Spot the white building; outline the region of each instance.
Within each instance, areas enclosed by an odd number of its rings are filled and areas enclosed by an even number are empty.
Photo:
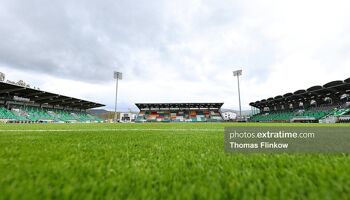
[[[131,122],[135,121],[135,120],[137,116],[137,114],[135,113],[129,112],[125,112],[127,113],[120,113],[119,116],[119,122]]]
[[[223,112],[221,113],[223,118],[225,121],[234,120],[236,119],[237,115],[236,113],[229,111],[225,112]]]

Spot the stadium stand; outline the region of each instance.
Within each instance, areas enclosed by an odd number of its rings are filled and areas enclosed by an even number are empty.
[[[52,93],[30,88],[25,86],[18,85],[10,83],[0,82],[0,122],[19,123],[44,123],[55,122],[59,123],[88,122],[102,122],[103,120],[86,112],[89,109],[104,106],[104,105],[84,100]]]
[[[313,86],[306,90],[299,90],[293,93],[289,93],[250,103],[253,108],[258,110],[260,112],[250,117],[250,121],[255,122],[324,122],[322,123],[350,122],[350,78],[343,81],[333,81],[321,86]]]
[[[135,120],[137,122],[219,122],[223,121],[220,111],[220,109],[223,103],[159,103],[161,104],[153,103],[136,103],[135,105],[141,110]]]

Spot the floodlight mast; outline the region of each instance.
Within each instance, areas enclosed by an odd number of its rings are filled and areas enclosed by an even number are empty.
[[[116,79],[116,90],[115,103],[115,107],[114,118],[114,122],[117,122],[117,108],[118,92],[118,80],[122,80],[122,73],[120,72],[116,72],[115,70],[114,75],[114,79]]]
[[[1,72],[0,73],[0,81],[3,82],[5,81],[5,74]]]
[[[233,76],[237,76],[238,85],[238,89],[239,105],[239,115],[240,119],[242,117],[241,104],[240,89],[239,75],[240,77],[242,74],[242,70],[235,70],[237,71],[233,71]]]

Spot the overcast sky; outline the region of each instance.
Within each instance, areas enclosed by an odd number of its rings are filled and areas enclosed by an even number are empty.
[[[255,0],[228,1],[170,0],[166,1],[156,0],[106,0],[102,1],[74,0],[0,0],[0,71],[5,73],[7,79],[16,81],[22,79],[31,85],[46,90],[102,103],[107,105],[106,109],[113,109],[115,90],[113,75],[114,70],[123,72],[124,78],[119,85],[119,110],[135,109],[134,102],[224,102],[224,108],[238,109],[237,84],[232,75],[232,70],[243,69],[241,80],[242,105],[244,109],[249,109],[250,102],[326,83],[335,80],[350,78],[350,1],[294,0],[289,1]]]

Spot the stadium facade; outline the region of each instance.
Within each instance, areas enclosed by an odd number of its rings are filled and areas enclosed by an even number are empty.
[[[22,81],[16,83],[9,81],[6,82],[0,82],[0,122],[28,123],[51,122],[66,122],[64,123],[72,122],[100,122],[104,120],[91,115],[86,112],[88,109],[105,106],[102,104],[62,95],[31,88]]]
[[[140,112],[136,118],[136,122],[219,122],[223,121],[220,111],[221,107],[222,107],[223,103],[136,103],[135,105],[139,108]]]
[[[250,121],[257,122],[322,122],[327,123],[346,122],[350,122],[350,78],[343,81],[339,80],[330,82],[322,86],[319,85],[311,87],[307,89],[301,89],[294,92],[276,96],[250,103],[254,111],[258,110],[258,112],[250,118]]]

